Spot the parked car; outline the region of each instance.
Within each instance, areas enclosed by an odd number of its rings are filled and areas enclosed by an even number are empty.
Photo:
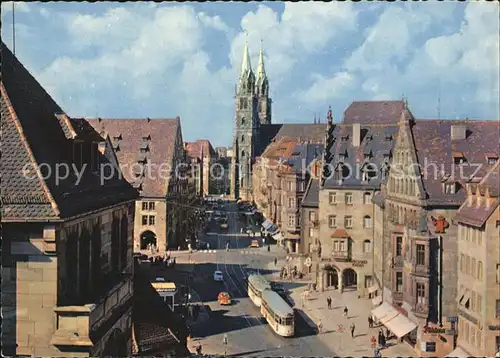
[[[252,248],[259,248],[260,246],[259,241],[257,240],[252,240],[250,246]]]
[[[232,304],[232,300],[228,292],[220,292],[217,299],[218,303],[222,305],[230,305]]]
[[[222,272],[217,270],[217,271],[214,272],[213,277],[214,281],[219,282],[223,282],[224,280],[223,274]]]

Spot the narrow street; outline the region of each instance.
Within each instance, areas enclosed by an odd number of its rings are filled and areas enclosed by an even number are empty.
[[[240,234],[241,224],[238,218],[236,203],[227,205],[229,227],[226,233],[217,233],[217,235],[206,235],[204,240],[209,243],[211,249],[195,252],[190,255],[190,260],[195,263],[195,279],[192,287],[199,296],[202,302],[208,307],[210,319],[207,323],[194,326],[192,333],[193,341],[191,345],[202,344],[204,354],[222,354],[244,356],[329,356],[336,355],[318,339],[313,328],[308,325],[300,315],[296,314],[295,338],[286,338],[276,335],[261,316],[260,311],[247,296],[247,287],[245,279],[250,271],[257,271],[271,279],[272,271],[263,269],[276,258],[282,258],[286,254],[274,246],[271,252],[266,251],[268,247],[250,248],[251,241],[257,238],[262,246],[262,237],[250,237],[245,234]],[[217,301],[217,295],[223,291],[229,292],[235,302],[230,306],[221,306]],[[213,282],[213,274],[214,270],[221,270],[224,276],[224,282]],[[228,338],[227,346],[223,344],[224,333]],[[230,243],[230,250],[226,251],[226,243],[228,239]]]

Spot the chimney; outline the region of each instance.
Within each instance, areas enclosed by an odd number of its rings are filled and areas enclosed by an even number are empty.
[[[466,139],[466,127],[465,125],[453,124],[451,126],[451,140],[462,140]]]
[[[361,143],[361,132],[360,123],[354,123],[352,126],[353,134],[352,139],[354,148],[355,147],[359,147]]]

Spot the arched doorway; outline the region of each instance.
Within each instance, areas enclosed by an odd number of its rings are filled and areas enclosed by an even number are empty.
[[[343,271],[343,285],[345,288],[354,287],[356,290],[357,282],[357,274],[354,269],[348,268]]]
[[[335,267],[328,265],[324,267],[325,287],[326,288],[330,287],[337,288],[338,288],[339,275],[338,277],[339,272]]]
[[[141,250],[143,250],[147,249],[149,244],[156,246],[157,246],[157,241],[156,234],[149,230],[143,232],[140,236],[140,246]]]
[[[125,357],[129,355],[129,352],[127,352],[127,340],[124,333],[119,329],[114,329],[107,341],[101,356],[120,357]]]

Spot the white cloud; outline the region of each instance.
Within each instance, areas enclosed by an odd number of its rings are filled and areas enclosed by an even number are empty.
[[[14,2],[14,7],[15,11],[24,12],[30,12],[30,8],[28,4],[26,2],[16,1],[18,2],[7,1],[9,2],[4,2],[1,4],[1,8],[2,12],[5,12],[12,11],[12,6]]]
[[[304,91],[298,92],[293,96],[305,102],[315,103],[313,102],[320,102],[335,98],[343,98],[348,93],[354,89],[355,79],[352,75],[347,72],[340,72],[329,78],[319,75],[314,75],[315,81],[311,87]]]

